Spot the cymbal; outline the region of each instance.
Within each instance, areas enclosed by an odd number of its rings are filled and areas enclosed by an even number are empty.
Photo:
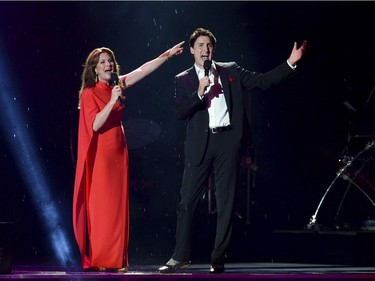
[[[128,149],[131,150],[141,148],[152,143],[157,140],[161,133],[161,129],[159,125],[152,120],[142,119],[135,119],[131,120],[124,120],[123,124],[125,131]]]

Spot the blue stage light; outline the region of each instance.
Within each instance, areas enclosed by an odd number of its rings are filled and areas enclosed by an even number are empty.
[[[63,229],[62,229],[60,217],[58,211],[50,193],[50,187],[46,180],[42,166],[31,137],[31,129],[28,125],[23,116],[24,109],[17,99],[17,91],[15,87],[12,83],[13,80],[6,65],[6,57],[1,57],[0,62],[0,127],[3,131],[2,135],[9,144],[10,149],[14,156],[19,169],[32,198],[33,203],[39,214],[44,227],[50,239],[57,258],[62,265],[69,265],[72,261],[70,247]],[[4,54],[1,47],[0,54]]]

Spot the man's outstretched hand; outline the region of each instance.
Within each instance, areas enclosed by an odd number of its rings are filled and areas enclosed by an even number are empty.
[[[307,45],[307,41],[305,39],[302,44],[298,49],[297,46],[297,42],[294,42],[294,45],[292,51],[288,60],[290,64],[294,66],[302,57],[306,50]]]

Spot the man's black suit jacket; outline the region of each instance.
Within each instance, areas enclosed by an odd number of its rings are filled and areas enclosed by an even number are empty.
[[[239,66],[234,62],[215,62],[221,81],[230,117],[230,123],[232,127],[231,134],[231,142],[227,145],[233,145],[240,146],[243,129],[243,125],[248,109],[244,104],[244,96],[250,93],[254,89],[266,90],[273,85],[277,84],[286,79],[296,72],[285,62],[278,66],[272,70],[265,73],[251,72]],[[197,91],[199,84],[198,77],[194,67],[192,67],[175,76],[175,109],[177,118],[184,120],[188,118],[185,146],[185,165],[197,166],[201,163],[207,144],[209,129],[209,116],[205,97],[201,100],[198,96]]]

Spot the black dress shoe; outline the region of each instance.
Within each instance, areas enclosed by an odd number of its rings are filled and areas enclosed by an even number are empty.
[[[158,268],[157,272],[160,273],[173,273],[177,271],[179,269],[184,269],[188,268],[191,264],[191,262],[189,261],[181,262],[174,260],[170,260],[164,265],[159,268]]]
[[[209,273],[214,274],[219,274],[224,273],[225,269],[224,265],[212,264],[210,268]]]

